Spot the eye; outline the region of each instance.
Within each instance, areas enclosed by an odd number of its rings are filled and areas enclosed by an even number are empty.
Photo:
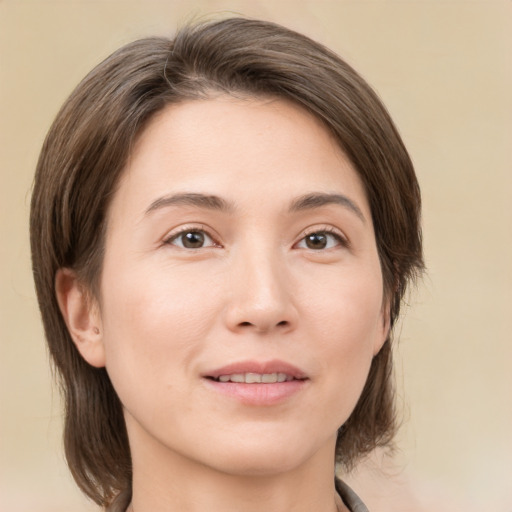
[[[297,245],[298,248],[304,248],[312,250],[319,250],[330,249],[339,246],[346,246],[347,244],[345,240],[339,235],[335,233],[326,231],[320,231],[307,234],[304,238],[301,239]]]
[[[166,242],[168,244],[177,246],[186,249],[197,249],[216,246],[215,242],[212,239],[205,231],[197,229],[186,229],[170,237]]]

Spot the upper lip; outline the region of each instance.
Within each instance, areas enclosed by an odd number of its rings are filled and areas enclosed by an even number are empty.
[[[283,373],[296,379],[306,379],[307,377],[306,373],[297,367],[289,363],[278,360],[271,360],[269,361],[243,361],[231,363],[227,365],[204,372],[201,376],[217,379],[223,375],[227,375],[251,373],[262,374]]]

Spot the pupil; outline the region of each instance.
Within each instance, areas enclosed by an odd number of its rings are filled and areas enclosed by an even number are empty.
[[[327,238],[325,234],[317,233],[315,233],[307,236],[306,243],[307,247],[311,249],[322,249],[326,247],[327,243]]]
[[[204,234],[200,232],[194,231],[193,232],[189,232],[184,235],[183,242],[184,247],[189,248],[199,248],[203,246],[204,242]]]

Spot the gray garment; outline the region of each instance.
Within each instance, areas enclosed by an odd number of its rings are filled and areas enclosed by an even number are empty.
[[[369,512],[368,509],[354,491],[346,484],[342,481],[336,478],[335,483],[336,489],[345,504],[351,512]]]
[[[335,486],[337,491],[344,503],[349,509],[352,512],[369,512],[367,508],[361,500],[350,487],[339,479],[335,479]],[[126,491],[119,494],[113,504],[106,508],[106,512],[125,512],[131,501],[131,492],[126,492]]]

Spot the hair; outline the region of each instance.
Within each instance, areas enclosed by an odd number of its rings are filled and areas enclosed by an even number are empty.
[[[109,505],[119,493],[131,493],[131,459],[122,406],[104,368],[94,368],[83,360],[71,339],[56,299],[55,278],[59,268],[71,268],[93,297],[98,293],[106,231],[106,214],[134,142],[151,118],[168,105],[221,93],[282,98],[294,102],[323,122],[350,160],[363,183],[370,206],[382,271],[385,300],[389,307],[391,327],[396,321],[407,285],[423,270],[420,218],[420,193],[413,166],[398,132],[383,105],[367,83],[343,60],[325,47],[300,34],[273,23],[242,18],[232,18],[182,27],[174,38],[144,38],[120,48],[90,72],[67,99],[48,132],[37,165],[31,206],[30,225],[33,273],[48,346],[61,385],[65,406],[64,444],[68,465],[79,487],[99,505]],[[376,447],[389,445],[396,428],[392,374],[391,334],[372,362],[366,385],[352,415],[338,431],[336,461],[347,468]]]

